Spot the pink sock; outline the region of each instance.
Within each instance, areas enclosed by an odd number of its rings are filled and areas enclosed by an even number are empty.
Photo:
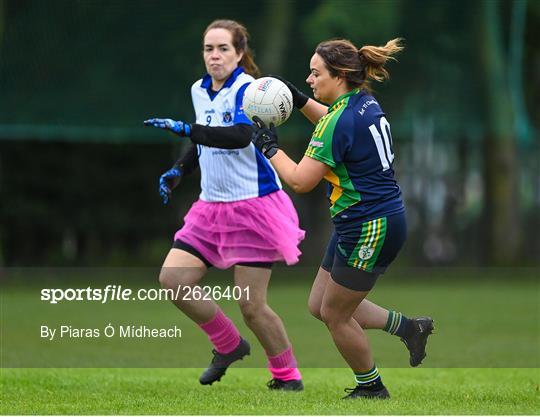
[[[278,379],[285,381],[294,380],[298,380],[302,379],[301,375],[297,367],[297,363],[292,350],[292,347],[289,347],[288,349],[276,356],[272,357],[268,356],[269,363],[268,365],[269,369],[272,374],[273,378]]]
[[[199,326],[208,336],[217,351],[222,354],[227,354],[234,350],[240,344],[240,335],[238,330],[230,319],[223,313],[219,308],[214,318],[207,323],[199,324]]]

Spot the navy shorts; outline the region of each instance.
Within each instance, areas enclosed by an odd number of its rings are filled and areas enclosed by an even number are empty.
[[[349,289],[360,291],[368,291],[372,289],[379,275],[383,273],[396,257],[406,240],[407,230],[405,213],[400,213],[391,216],[374,219],[364,222],[356,222],[352,221],[336,224],[321,265],[323,269],[331,273],[332,279],[337,283]]]

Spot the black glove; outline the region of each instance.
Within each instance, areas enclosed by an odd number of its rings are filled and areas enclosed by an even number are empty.
[[[278,144],[278,139],[276,130],[274,124],[270,122],[269,128],[267,128],[263,121],[255,115],[253,118],[254,125],[253,126],[253,132],[251,138],[251,140],[257,149],[259,149],[264,156],[269,159],[275,155],[279,149]]]
[[[287,85],[292,94],[293,98],[293,103],[294,107],[300,109],[304,107],[309,99],[309,97],[300,90],[293,84],[287,80],[279,76],[273,75],[268,76],[278,79]]]

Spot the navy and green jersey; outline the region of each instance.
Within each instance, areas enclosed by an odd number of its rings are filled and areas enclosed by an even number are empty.
[[[324,163],[331,168],[325,178],[329,183],[330,213],[335,223],[341,220],[367,220],[404,212],[400,189],[395,179],[392,164],[394,157],[389,123],[375,98],[363,90],[355,89],[337,99],[329,108],[328,113],[318,121],[305,155]]]

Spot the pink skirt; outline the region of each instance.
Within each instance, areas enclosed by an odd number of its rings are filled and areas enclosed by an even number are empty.
[[[233,202],[208,202],[197,200],[184,218],[185,225],[175,233],[174,239],[183,241],[196,249],[214,266],[220,269],[226,269],[238,263],[253,262],[269,262],[284,261],[289,265],[297,263],[301,252],[297,247],[304,238],[306,232],[299,228],[298,215],[288,195],[284,191],[280,190],[264,196]]]

